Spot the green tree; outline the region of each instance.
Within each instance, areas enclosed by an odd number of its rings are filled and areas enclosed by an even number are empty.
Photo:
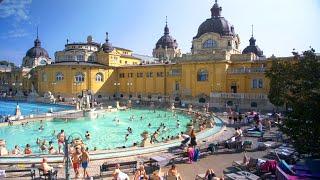
[[[289,136],[292,140],[294,145],[300,154],[308,154],[314,156],[320,156],[320,57],[316,56],[314,48],[302,53],[302,56],[296,55],[295,60],[289,61],[274,60],[270,69],[266,72],[266,76],[270,79],[270,85],[269,98],[272,103],[277,106],[281,106],[285,105],[290,108],[281,128],[283,132]]]

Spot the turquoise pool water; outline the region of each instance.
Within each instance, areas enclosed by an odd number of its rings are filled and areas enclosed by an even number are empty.
[[[21,110],[22,115],[39,114],[47,113],[51,108],[52,108],[54,112],[72,109],[75,109],[73,108],[74,107],[55,104],[36,103],[28,102],[18,102],[19,106]],[[0,116],[13,115],[15,114],[15,111],[17,103],[16,101],[0,101]]]
[[[67,135],[72,135],[72,137],[81,137],[86,145],[87,145],[91,151],[95,146],[98,150],[105,149],[111,149],[124,146],[128,147],[133,145],[133,143],[140,143],[142,139],[140,135],[145,129],[150,134],[156,131],[159,127],[161,123],[165,124],[167,130],[161,130],[158,138],[161,142],[162,137],[175,136],[182,131],[186,131],[186,124],[190,121],[190,117],[181,113],[176,113],[175,117],[170,111],[158,110],[154,113],[153,111],[141,109],[133,109],[129,111],[122,111],[98,114],[100,116],[96,119],[83,118],[66,121],[59,119],[43,122],[44,130],[39,132],[38,128],[41,126],[41,122],[34,122],[24,126],[20,125],[12,126],[8,126],[0,128],[0,139],[5,139],[9,150],[13,149],[14,145],[18,145],[23,149],[28,142],[35,153],[39,153],[40,151],[36,141],[37,138],[44,139],[47,141],[53,141],[57,150],[57,143],[56,134],[62,129],[64,129]],[[128,132],[127,130],[128,126],[132,128],[133,133],[129,135],[128,139],[126,142],[125,137]],[[87,140],[84,138],[86,130],[91,133],[91,139]],[[181,126],[177,127],[177,119],[179,120]],[[134,115],[134,120],[130,120],[131,115]],[[57,131],[55,135],[53,135],[53,130]],[[119,123],[113,120],[119,119]],[[152,125],[149,127],[149,123]],[[143,117],[141,121],[141,116]]]

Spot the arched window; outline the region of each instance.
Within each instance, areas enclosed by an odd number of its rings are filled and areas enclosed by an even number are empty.
[[[47,81],[47,74],[46,73],[42,73],[42,81],[45,82]]]
[[[104,81],[103,74],[101,73],[97,73],[96,76],[96,81],[99,82],[103,82]]]
[[[207,40],[203,43],[203,48],[213,48],[217,46],[217,45],[216,41],[215,41],[211,39]]]
[[[84,82],[85,77],[83,73],[80,72],[76,74],[75,77],[75,82]]]
[[[198,71],[197,78],[198,81],[207,81],[208,79],[208,74],[207,70],[201,69],[203,70]]]
[[[64,79],[64,75],[60,72],[59,72],[57,73],[56,74],[56,81],[62,81]]]
[[[200,98],[199,99],[199,103],[205,103],[206,101],[206,99],[202,97]]]

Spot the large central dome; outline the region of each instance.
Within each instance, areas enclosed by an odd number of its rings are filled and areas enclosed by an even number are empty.
[[[220,34],[222,36],[233,36],[235,35],[234,28],[232,25],[230,25],[228,21],[223,17],[221,17],[221,14],[222,8],[218,5],[217,0],[216,1],[212,8],[211,9],[211,18],[202,23],[199,27],[197,35],[193,39],[198,38],[203,34],[212,32]]]

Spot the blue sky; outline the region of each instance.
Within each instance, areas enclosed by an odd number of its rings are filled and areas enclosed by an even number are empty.
[[[0,60],[10,60],[20,65],[25,52],[33,46],[33,42],[36,36],[36,27],[39,26],[39,36],[43,46],[49,53],[50,57],[54,59],[54,52],[63,49],[67,38],[72,42],[85,41],[88,35],[92,35],[95,41],[103,44],[105,37],[105,31],[109,32],[110,39],[113,45],[131,49],[137,53],[151,55],[156,42],[162,35],[165,22],[165,16],[168,16],[168,22],[171,33],[177,40],[184,53],[190,52],[192,38],[196,35],[198,27],[205,19],[210,17],[210,10],[215,0],[0,0]],[[241,49],[245,48],[251,35],[251,24],[254,24],[254,35],[259,46],[269,58],[273,53],[277,56],[289,56],[293,48],[302,51],[312,46],[318,53],[320,48],[320,2],[316,0],[218,0],[223,9],[222,15],[233,25],[241,40]]]

